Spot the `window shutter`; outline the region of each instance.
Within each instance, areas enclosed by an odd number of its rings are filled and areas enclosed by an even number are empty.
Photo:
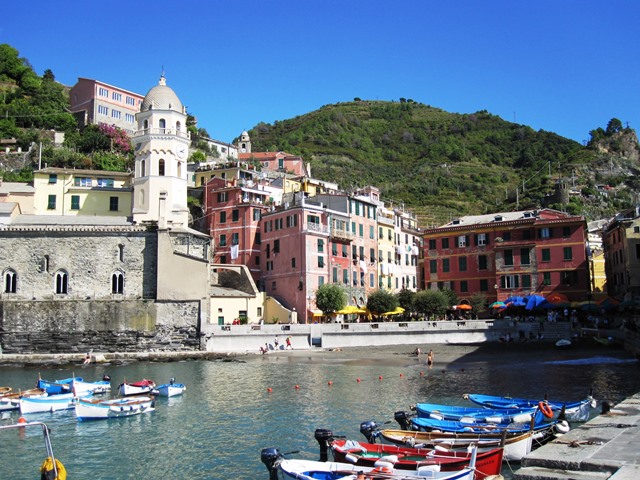
[[[477,246],[478,246],[478,234],[474,234],[474,245]]]

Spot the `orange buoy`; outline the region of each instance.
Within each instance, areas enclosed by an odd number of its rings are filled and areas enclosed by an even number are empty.
[[[330,386],[334,383],[332,381],[328,381],[328,385]]]
[[[295,389],[299,389],[300,388],[299,385],[295,385],[294,387]]]
[[[403,377],[404,376],[403,373],[400,373],[400,377]]]
[[[270,387],[268,387],[267,390],[267,392],[271,393],[272,392],[272,388]]]
[[[540,401],[538,405],[539,410],[542,412],[545,417],[549,418],[553,418],[554,414],[548,403],[541,401]]]
[[[381,374],[378,378],[380,379],[378,380],[382,380],[383,378],[383,377]]]
[[[360,380],[362,379],[358,378],[356,379],[357,383],[360,383],[362,381]]]
[[[424,374],[424,373],[422,370],[420,373],[420,376],[423,376]]]
[[[22,416],[20,417],[19,418],[17,423],[20,424],[26,424],[27,422],[27,420],[23,417]]]

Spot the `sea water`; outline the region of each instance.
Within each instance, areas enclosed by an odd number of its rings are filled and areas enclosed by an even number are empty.
[[[431,369],[425,363],[426,357],[411,356],[412,347],[404,347],[318,354],[307,352],[244,356],[232,361],[201,361],[154,363],[137,362],[126,365],[103,365],[26,368],[0,367],[0,386],[26,389],[34,386],[39,372],[46,379],[68,378],[74,374],[90,382],[110,374],[114,395],[120,382],[149,378],[160,384],[172,378],[188,387],[183,397],[158,398],[154,412],[132,417],[100,421],[78,422],[73,411],[27,415],[29,421],[44,421],[50,427],[54,453],[65,465],[69,479],[268,479],[267,470],[260,460],[260,450],[266,447],[278,447],[282,452],[299,451],[290,457],[317,459],[319,450],[313,434],[316,428],[330,429],[337,435],[364,442],[358,428],[362,421],[374,420],[387,428],[398,428],[393,420],[394,412],[408,409],[412,404],[423,402],[471,405],[462,398],[464,393],[480,393],[554,399],[573,401],[585,398],[592,388],[595,399],[615,402],[640,391],[639,363],[623,351],[589,346],[566,351],[556,351],[552,345],[526,346],[511,344],[478,348],[450,345],[432,345],[436,362]],[[41,430],[34,428],[28,431],[0,431],[0,478],[39,479],[39,466],[46,457]],[[1,424],[16,422],[19,415],[14,413]]]

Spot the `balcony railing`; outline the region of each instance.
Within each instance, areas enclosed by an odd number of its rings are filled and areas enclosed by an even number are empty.
[[[190,132],[186,131],[178,131],[174,129],[170,128],[149,128],[145,129],[134,132],[133,136],[134,138],[147,135],[174,135],[183,138],[190,139]]]
[[[325,234],[329,233],[329,229],[327,225],[314,223],[307,223],[306,226],[306,231],[311,232],[319,233],[323,233]]]
[[[334,238],[350,241],[354,239],[355,235],[351,232],[347,230],[334,228],[331,232],[331,237]]]

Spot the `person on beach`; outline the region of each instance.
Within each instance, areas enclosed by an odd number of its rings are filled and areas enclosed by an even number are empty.
[[[417,356],[420,356],[421,352],[421,350],[418,346],[413,353]]]
[[[290,334],[289,336],[286,337],[286,348],[288,349],[292,349],[291,338]]]
[[[83,364],[86,365],[91,363],[91,352],[87,352],[85,356],[85,358]]]
[[[277,350],[278,348],[279,342],[278,337],[276,334],[274,341],[274,349]]]
[[[432,350],[430,349],[427,355],[427,364],[430,369],[433,365],[434,358],[434,354]]]

